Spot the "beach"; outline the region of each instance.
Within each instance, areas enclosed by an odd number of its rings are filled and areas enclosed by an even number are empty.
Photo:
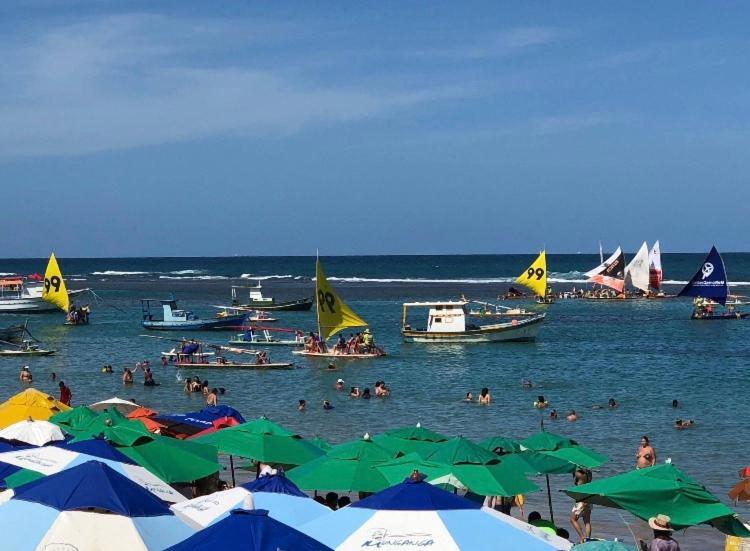
[[[160,355],[177,344],[143,337],[139,298],[166,298],[173,293],[181,306],[209,318],[215,305],[228,304],[230,285],[251,282],[244,274],[261,274],[264,294],[283,300],[312,296],[314,265],[310,258],[200,259],[60,259],[70,288],[92,287],[99,299],[91,298],[91,325],[65,328],[62,313],[29,316],[31,334],[58,353],[46,358],[2,359],[6,376],[1,388],[3,400],[26,386],[18,381],[18,369],[29,364],[36,388],[57,396],[52,371],[73,390],[73,405],[89,404],[115,395],[167,413],[194,411],[204,406],[204,396],[184,394],[182,380],[194,374],[227,391],[218,400],[239,410],[248,419],[264,415],[308,438],[317,436],[334,443],[418,422],[436,432],[478,440],[495,434],[521,439],[544,427],[607,455],[611,460],[594,472],[594,480],[633,468],[639,437],[649,435],[660,462],[668,458],[728,504],[727,492],[737,479],[737,470],[748,463],[746,451],[750,430],[740,417],[750,386],[746,377],[748,322],[704,323],[690,321],[691,301],[681,299],[609,301],[563,300],[545,307],[524,300],[505,303],[548,313],[536,342],[477,345],[402,344],[399,329],[402,301],[466,297],[493,303],[532,257],[519,255],[473,257],[335,257],[326,263],[328,278],[353,309],[368,322],[387,357],[360,361],[337,360],[335,369],[327,369],[327,362],[294,357],[285,346],[268,349],[273,360],[294,362],[296,369],[288,371],[179,370],[159,366]],[[650,535],[644,523],[625,512],[595,507],[592,518],[595,537],[631,538],[628,526],[639,536]],[[550,256],[550,278],[555,291],[581,286],[582,272],[599,262],[595,255]],[[676,534],[683,550],[722,549],[723,535],[708,527],[695,527]],[[703,255],[664,255],[666,281],[688,280]],[[572,501],[558,490],[573,484],[570,475],[551,476],[555,520],[572,532],[568,522]],[[750,278],[750,254],[724,255],[733,291],[741,294]],[[391,397],[364,401],[333,389],[336,379],[343,378],[346,386],[370,387],[382,379],[391,389]],[[150,360],[158,387],[144,387],[139,372],[132,386],[122,386],[121,372],[145,359]],[[278,313],[278,327],[315,331],[315,311]],[[2,272],[28,273],[43,270],[43,262],[23,260],[0,265]],[[198,337],[214,344],[225,344],[232,332],[185,334],[178,332],[163,337]],[[461,402],[468,390],[476,395],[487,386],[493,398],[489,407]],[[535,509],[548,516],[545,492],[527,495],[526,514]],[[562,415],[556,422],[532,405],[540,394]],[[677,417],[697,421],[691,430],[676,431],[672,425]],[[563,415],[573,408],[579,414],[576,423],[566,422]],[[741,504],[735,508],[741,517],[750,517],[750,506]],[[27,318],[23,316],[2,316],[4,326]],[[296,411],[299,398],[307,401],[307,411]],[[112,364],[114,374],[100,373],[103,364]],[[322,400],[329,400],[335,409],[323,412]],[[605,407],[610,397],[618,402],[615,410]],[[531,379],[534,387],[522,388],[521,379]],[[679,290],[679,285],[666,285],[667,292]],[[544,477],[531,479],[543,488]]]

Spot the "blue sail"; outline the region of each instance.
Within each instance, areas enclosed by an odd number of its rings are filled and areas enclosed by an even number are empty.
[[[725,268],[722,258],[714,245],[698,271],[683,289],[679,292],[678,296],[689,296],[707,298],[715,301],[723,305],[725,304],[728,291]]]

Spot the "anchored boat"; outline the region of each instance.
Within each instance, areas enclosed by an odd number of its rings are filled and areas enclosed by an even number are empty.
[[[539,329],[545,318],[545,313],[519,316],[497,323],[482,323],[480,319],[471,316],[467,309],[468,301],[439,301],[437,302],[421,302],[403,303],[401,336],[405,342],[415,342],[428,343],[439,342],[464,343],[534,341]],[[428,309],[427,327],[414,329],[408,321],[408,308]]]
[[[196,340],[173,339],[148,335],[141,336],[175,342],[180,344],[169,352],[162,352],[162,356],[166,358],[175,368],[226,369],[241,369],[264,370],[289,369],[293,367],[293,363],[287,362],[272,362],[267,353],[263,352],[211,344],[206,344]],[[255,361],[249,362],[235,361],[226,357],[225,353],[237,355],[252,355]],[[205,348],[211,348],[216,352],[207,352]]]
[[[554,303],[555,299],[552,289],[547,286],[547,276],[546,251],[542,250],[534,261],[515,281],[515,282],[524,286],[532,290],[537,297],[537,302],[541,304],[550,304]]]
[[[385,356],[385,352],[374,344],[374,340],[367,323],[354,312],[334,291],[327,281],[320,262],[319,257],[316,261],[316,307],[318,326],[318,337],[311,335],[305,343],[305,349],[301,351],[292,351],[293,354],[309,357],[347,359],[359,359],[374,358]],[[366,327],[365,331],[357,337],[347,341],[342,337],[333,347],[329,347],[326,342],[329,338],[344,329]]]
[[[732,304],[728,303],[727,298],[729,296],[725,265],[721,256],[714,245],[700,268],[683,289],[677,295],[694,297],[694,309],[690,319],[699,320],[739,320],[748,317],[750,313],[743,313],[736,309],[736,302]],[[725,307],[719,312],[719,306]]]
[[[274,298],[263,296],[261,283],[258,280],[257,285],[251,286],[232,286],[231,290],[232,306],[252,311],[257,310],[296,311],[308,311],[312,308],[313,299],[309,297],[290,301],[276,302]],[[248,303],[241,304],[238,295],[238,289],[249,289]]]
[[[177,308],[177,301],[173,299],[164,300],[154,299],[141,299],[143,319],[142,324],[145,329],[170,331],[185,330],[212,330],[233,329],[244,325],[245,314],[228,315],[224,317],[207,320],[200,318],[192,312]],[[163,313],[161,320],[155,319],[151,311],[151,306],[157,304],[161,305]]]
[[[229,344],[241,346],[304,346],[305,340],[302,331],[291,329],[274,328],[250,327],[244,333],[239,333],[233,338],[229,340]],[[271,335],[271,331],[277,331],[294,333],[294,339],[279,339]]]

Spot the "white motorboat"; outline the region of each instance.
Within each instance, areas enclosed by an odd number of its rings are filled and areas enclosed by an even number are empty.
[[[43,300],[42,295],[44,287],[44,282],[30,281],[19,276],[14,277],[0,278],[0,313],[14,314],[19,313],[34,313],[49,312],[58,310],[58,306],[50,302]],[[68,296],[75,296],[86,290],[75,290],[73,291],[68,291]]]

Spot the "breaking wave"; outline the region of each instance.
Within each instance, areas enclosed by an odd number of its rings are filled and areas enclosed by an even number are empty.
[[[129,276],[148,275],[152,272],[134,271],[124,271],[108,270],[100,271],[92,272],[91,275],[102,276]]]

